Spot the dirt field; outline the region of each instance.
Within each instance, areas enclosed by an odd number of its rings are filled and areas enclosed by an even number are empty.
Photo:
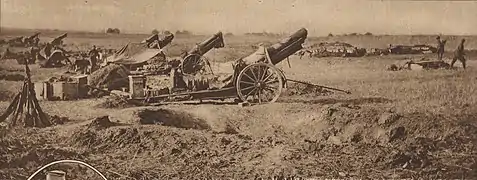
[[[290,79],[302,80],[352,91],[351,95],[324,92],[289,83],[290,87],[276,103],[266,105],[243,107],[228,103],[180,104],[152,107],[98,108],[106,99],[90,99],[75,101],[41,102],[42,108],[49,114],[67,118],[64,123],[42,129],[16,130],[0,137],[0,179],[25,179],[41,166],[55,160],[68,159],[82,160],[96,167],[110,179],[191,179],[195,178],[238,179],[270,178],[275,176],[310,178],[352,178],[375,179],[379,178],[470,179],[477,176],[477,153],[475,146],[477,139],[477,82],[477,56],[469,56],[469,69],[416,71],[385,71],[387,65],[407,59],[420,59],[421,55],[395,55],[357,58],[299,58],[295,56],[290,57],[291,68],[284,62],[278,65]],[[263,41],[276,42],[280,38],[262,37],[225,36],[226,48],[210,51],[207,55],[212,62],[223,63],[255,51],[251,46]],[[121,35],[73,34],[65,40],[72,48],[85,48],[94,43],[104,47],[119,48],[129,41],[139,41],[148,35]],[[348,40],[362,45],[379,47],[397,41],[393,44],[419,42],[433,43],[433,36],[400,37],[384,36],[358,40],[353,36]],[[21,81],[0,79],[0,109],[4,110],[21,85]],[[208,36],[194,37],[176,37],[171,46],[167,47],[168,56],[173,56],[203,40]],[[83,167],[62,165],[55,168],[67,170],[69,179],[94,179],[99,177]],[[4,74],[23,74],[22,67],[13,60],[2,60],[0,64],[0,71]],[[62,69],[42,69],[32,66],[33,80],[39,80],[66,71]],[[468,37],[469,48],[477,50],[477,37]],[[109,116],[110,123],[94,119],[102,116]],[[312,38],[308,43],[318,42],[327,38]],[[447,50],[455,49],[453,42],[448,42]]]

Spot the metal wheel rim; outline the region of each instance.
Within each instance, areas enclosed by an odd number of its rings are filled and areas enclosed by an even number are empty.
[[[205,65],[200,63],[205,63],[202,58],[202,57],[196,54],[191,54],[187,56],[186,56],[183,61],[181,65],[181,67],[182,73],[186,74],[193,75],[200,71],[200,70],[204,68]],[[192,71],[191,73],[189,70],[190,68]],[[199,66],[199,68],[196,67]],[[199,65],[200,64],[202,65]]]
[[[282,92],[283,86],[283,79],[280,72],[273,66],[269,64],[263,63],[256,63],[258,64],[253,64],[246,67],[240,72],[237,78],[236,85],[237,90],[237,94],[242,102],[249,102],[248,99],[251,95],[253,99],[258,101],[252,103],[264,104],[274,102],[278,99]],[[265,92],[270,92],[274,96],[271,98],[267,98],[263,99],[263,97],[267,96]],[[276,83],[276,87],[269,85]],[[254,70],[257,66],[259,69]],[[257,83],[261,83],[257,86]],[[251,75],[247,74],[250,73]],[[254,97],[257,96],[257,98]]]

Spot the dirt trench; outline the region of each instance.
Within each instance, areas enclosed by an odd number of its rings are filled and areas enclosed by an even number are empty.
[[[130,122],[117,122],[117,117],[102,116],[76,128],[70,137],[54,141],[54,133],[44,130],[39,130],[38,142],[43,142],[39,156],[31,154],[26,145],[34,143],[30,140],[20,139],[5,144],[11,149],[1,149],[6,155],[0,156],[8,161],[33,170],[33,166],[22,164],[24,157],[46,157],[44,158],[32,158],[34,165],[45,164],[53,158],[72,158],[83,159],[103,170],[107,177],[117,179],[127,179],[131,177],[138,179],[170,178],[177,177],[184,179],[201,177],[253,179],[259,177],[268,179],[274,176],[311,178],[315,177],[328,178],[451,178],[472,177],[472,169],[476,164],[475,159],[471,158],[475,151],[473,143],[477,138],[476,125],[470,121],[475,116],[469,115],[459,117],[460,121],[450,121],[449,117],[418,113],[404,114],[386,109],[342,103],[303,107],[277,104],[266,106],[240,108],[233,106],[174,106],[162,108],[133,108],[117,114]],[[62,144],[65,148],[53,149],[46,144]],[[13,169],[2,171],[5,176],[18,172]],[[70,167],[71,173],[76,173],[80,171]],[[51,152],[49,156],[40,154],[47,151]],[[109,171],[114,168],[116,173]]]

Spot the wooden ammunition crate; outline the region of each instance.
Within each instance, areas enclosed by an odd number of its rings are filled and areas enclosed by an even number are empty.
[[[54,82],[53,84],[52,82],[53,90],[53,97],[54,99],[67,100],[71,100],[78,99],[78,83],[74,83],[58,82]]]

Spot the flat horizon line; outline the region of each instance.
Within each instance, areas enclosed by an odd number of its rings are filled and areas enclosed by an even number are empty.
[[[340,34],[328,33],[334,36],[387,36],[477,36],[477,34],[430,34],[421,34],[423,33],[417,34],[387,34],[385,33],[381,34],[369,32],[360,33],[354,32],[356,33],[344,33]],[[46,29],[24,28],[18,27],[0,26],[0,33],[5,30],[16,30],[31,31],[62,32],[81,33],[104,34],[108,34],[105,32],[107,28],[103,31],[83,30],[79,30],[57,29]],[[233,33],[229,32],[224,32],[224,34],[230,33],[234,35],[248,35],[256,33],[268,33],[276,35],[286,35],[294,32],[270,32],[264,31],[266,32],[262,32],[256,31],[258,32]],[[152,33],[131,32],[125,31],[118,34],[127,35],[151,35]],[[208,34],[200,33],[196,33],[192,31],[186,30],[192,33],[191,35],[202,36],[216,33],[206,33]],[[327,35],[309,35],[309,37],[330,37]],[[371,33],[371,35],[366,35],[366,33]],[[166,30],[157,30],[160,32]],[[169,31],[173,34],[176,34],[172,31]],[[115,33],[110,33],[113,34]]]

